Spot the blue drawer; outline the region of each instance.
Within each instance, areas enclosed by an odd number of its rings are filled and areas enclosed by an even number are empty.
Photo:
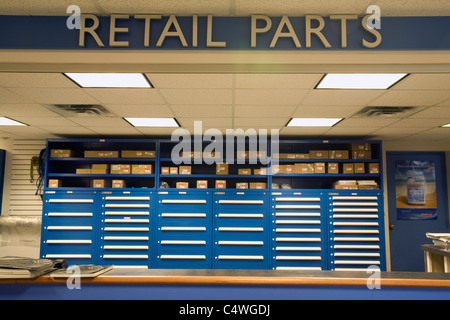
[[[154,215],[154,197],[151,191],[116,191],[114,192],[103,192],[101,196],[100,246],[99,257],[100,264],[107,265],[141,267],[148,268],[152,268],[152,256],[153,252],[152,241],[152,231]]]
[[[93,264],[97,263],[96,257],[97,247],[97,238],[98,230],[96,221],[98,209],[96,204],[97,194],[94,192],[61,191],[49,192],[44,193],[44,200],[42,230],[41,236],[42,240],[41,249],[41,257],[52,259],[65,259],[68,264]]]
[[[325,217],[326,204],[323,194],[319,192],[315,193],[309,193],[279,190],[281,191],[271,193],[271,212],[272,268],[279,270],[326,270],[327,266],[327,248],[326,233],[327,229]]]
[[[236,191],[216,192],[214,195],[214,268],[219,269],[267,269],[269,265],[268,252],[269,254],[268,245],[269,240],[267,192],[258,190],[250,190],[246,191]]]
[[[211,193],[206,191],[200,191],[189,190],[185,191],[175,191],[159,192],[158,197],[157,232],[156,233],[157,238],[156,249],[156,268],[168,268],[183,269],[187,268],[200,269],[207,269],[211,268],[211,214],[212,210],[211,205]]]
[[[365,271],[370,266],[378,266],[383,272],[386,268],[385,255],[384,230],[383,199],[382,194],[377,190],[372,191],[344,192],[332,193],[328,194],[329,208],[330,232],[330,245],[329,258],[331,270],[358,270]]]

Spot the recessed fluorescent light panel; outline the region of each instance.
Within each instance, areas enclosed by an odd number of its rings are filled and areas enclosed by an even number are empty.
[[[179,125],[177,121],[173,118],[123,118],[135,127],[179,127]]]
[[[292,118],[288,123],[286,126],[289,127],[331,127],[343,119],[341,118]]]
[[[316,87],[316,89],[388,89],[402,79],[408,74],[404,73],[398,73],[383,74],[377,73],[375,74],[326,74],[319,83]]]
[[[448,124],[443,125],[440,127],[449,128],[450,128],[450,123]]]
[[[65,75],[75,82],[81,87],[86,88],[152,88],[152,86],[147,78],[143,74],[137,73],[65,73]]]
[[[0,117],[0,126],[28,126],[28,125],[11,119],[4,117]]]

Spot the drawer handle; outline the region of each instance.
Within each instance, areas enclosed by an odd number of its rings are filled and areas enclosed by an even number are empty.
[[[276,212],[275,216],[280,217],[320,217],[320,212],[311,212],[307,213],[299,212]]]
[[[92,244],[92,241],[90,240],[47,240],[46,243],[49,244]]]
[[[165,218],[171,217],[190,218],[201,218],[206,217],[206,213],[163,213],[162,212],[161,217],[167,217]]]
[[[161,227],[161,231],[206,231],[206,227]]]
[[[104,222],[107,223],[149,223],[149,219],[105,219]]]
[[[379,232],[379,230],[334,230],[334,233],[337,234],[378,234]]]
[[[318,228],[276,228],[275,232],[276,231],[278,233],[320,233],[322,229]]]
[[[112,201],[117,200],[134,201],[143,201],[150,200],[150,197],[146,197],[144,196],[140,197],[138,196],[134,197],[120,196],[107,196],[106,195],[105,200],[110,200]]]
[[[92,255],[88,254],[48,254],[47,253],[46,258],[53,259],[90,259]]]
[[[310,202],[314,201],[315,202],[320,201],[320,198],[310,197],[311,198],[306,197],[302,198],[303,197],[278,197],[274,199],[278,202],[294,201],[305,202]]]
[[[218,229],[219,231],[236,232],[240,232],[244,231],[251,232],[260,232],[264,231],[264,228],[260,227],[219,227]]]
[[[104,241],[148,241],[149,239],[149,237],[143,236],[104,236]]]
[[[47,215],[51,217],[92,217],[93,215],[93,213],[89,212],[49,212]]]
[[[240,255],[219,255],[218,258],[220,260],[264,260],[264,257],[262,256],[241,255]]]
[[[334,245],[334,249],[376,249],[374,250],[380,249],[380,246],[378,245]]]
[[[378,213],[378,209],[374,208],[333,208],[333,212],[362,212],[367,212]]]
[[[260,246],[264,245],[264,242],[262,241],[218,241],[218,244],[221,245],[243,245],[247,246],[249,245],[256,246]]]
[[[229,213],[219,213],[218,217],[221,218],[263,218],[263,214],[247,214]]]
[[[278,209],[319,209],[321,208],[320,205],[276,205],[275,208]]]
[[[264,204],[264,201],[262,200],[219,200],[219,204]]]
[[[368,253],[352,252],[348,252],[344,253],[340,252],[334,253],[335,258],[336,257],[380,257],[380,254],[378,253]]]
[[[321,251],[321,247],[295,247],[297,246],[287,247],[278,246],[274,249],[276,249],[276,251]]]
[[[378,200],[378,197],[374,196],[333,196],[332,199],[335,200]]]
[[[48,202],[51,203],[92,203],[95,201],[92,199],[49,199]]]
[[[380,238],[376,237],[335,237],[334,240],[336,242],[342,241],[353,242],[359,242],[363,241],[378,242]]]
[[[276,260],[284,260],[282,261],[291,260],[319,260],[320,262],[321,258],[320,256],[276,256]]]
[[[104,231],[115,232],[115,231],[120,232],[129,232],[127,231],[136,232],[148,232],[149,230],[149,228],[145,227],[106,227],[105,226]]]
[[[150,212],[148,211],[105,211],[105,215],[114,216],[122,215],[125,216],[146,216],[150,215]]]
[[[140,246],[122,245],[104,245],[103,248],[105,250],[147,250],[150,248],[147,246]]]
[[[198,260],[202,260],[206,259],[206,256],[204,255],[162,255],[161,254],[160,259],[176,259],[191,260],[189,259]]]
[[[346,206],[357,207],[362,206],[366,207],[371,206],[378,206],[378,203],[376,202],[359,202],[361,203],[353,202],[333,202],[333,206],[340,206],[338,207]]]
[[[111,255],[107,254],[109,255],[103,255],[103,258],[106,259],[148,259],[148,255]]]
[[[320,238],[314,237],[308,238],[310,237],[277,237],[276,240],[276,242],[320,242],[323,240]]]
[[[321,224],[320,220],[276,220],[276,222],[274,223],[281,225],[287,225],[304,224],[308,224],[314,225]]]
[[[93,227],[89,226],[49,226],[48,225],[47,230],[60,231],[64,231],[62,230],[69,231],[91,231]]]
[[[105,208],[150,208],[150,205],[148,204],[105,204]]]
[[[379,226],[378,222],[334,222],[333,225],[336,226]]]
[[[320,271],[323,269],[320,267],[276,267],[276,270],[288,270],[309,271]]]
[[[206,241],[200,240],[161,240],[161,245],[206,245]]]
[[[345,218],[355,218],[368,219],[377,219],[378,217],[378,215],[374,214],[334,214],[333,217],[334,219]]]
[[[207,203],[206,200],[173,200],[165,199],[161,201],[163,202],[161,203],[166,204],[205,204]]]
[[[335,260],[334,263],[336,265],[350,265],[354,264],[363,265],[378,265],[381,263],[378,261],[374,260],[370,261],[358,260]]]

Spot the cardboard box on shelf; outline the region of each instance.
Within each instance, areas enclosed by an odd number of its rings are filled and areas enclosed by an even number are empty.
[[[110,173],[113,174],[130,174],[131,172],[131,168],[130,164],[112,164],[111,167]]]
[[[206,180],[197,180],[197,188],[201,189],[205,189],[208,188],[208,181]]]
[[[267,175],[267,168],[262,168],[258,169],[254,169],[253,172],[254,175]]]
[[[51,188],[58,188],[62,186],[61,180],[57,179],[49,179],[48,182],[48,187]]]
[[[223,163],[217,163],[216,166],[216,174],[227,174],[229,173],[228,168],[229,170],[228,165],[229,164]]]
[[[215,188],[218,189],[226,189],[226,180],[216,180],[215,183]]]
[[[94,179],[92,183],[92,187],[95,188],[104,188],[105,186],[105,180],[103,179]]]
[[[295,173],[300,174],[308,174],[315,173],[315,169],[313,164],[311,163],[296,163],[295,166]]]
[[[112,188],[125,188],[125,181],[123,180],[112,180]]]
[[[380,168],[379,163],[369,163],[368,166],[369,173],[374,174],[379,174],[380,172]]]
[[[178,174],[178,167],[170,167],[169,170],[169,174]]]
[[[361,174],[365,173],[365,163],[354,163],[354,172],[357,173]]]
[[[249,168],[244,168],[242,169],[238,169],[238,174],[241,175],[251,175],[252,170]]]
[[[176,182],[176,188],[186,189],[189,188],[189,183],[187,182]]]
[[[131,167],[131,173],[134,174],[152,174],[153,170],[152,172],[153,167],[152,164],[133,164]]]
[[[286,164],[288,165],[283,165],[283,170],[285,174],[294,174],[295,172],[295,165],[291,164]]]
[[[76,170],[76,174],[91,174],[91,169],[81,168],[77,168]]]
[[[343,173],[346,174],[353,174],[354,172],[354,164],[352,163],[344,163],[343,166]]]
[[[66,149],[51,149],[50,152],[50,157],[61,158],[65,158],[72,157],[74,156],[74,152],[72,150]]]
[[[356,150],[352,151],[352,159],[371,159],[371,151],[359,150]]]
[[[371,149],[371,144],[369,143],[355,143],[351,144],[351,150],[354,151],[360,150],[361,151],[370,151]]]
[[[168,167],[161,167],[161,174],[167,175],[165,174],[170,174],[170,168]]]
[[[190,152],[183,151],[181,154],[181,158],[201,158],[202,153],[200,152],[188,151]]]
[[[119,151],[84,151],[84,157],[87,158],[119,158]]]
[[[339,173],[339,164],[337,163],[331,163],[331,162],[327,164],[327,173],[330,173],[335,174]]]
[[[314,173],[320,173],[318,174],[322,173],[322,174],[326,173],[325,163],[321,162],[317,162],[319,163],[314,163]]]
[[[266,151],[249,151],[248,154],[249,159],[263,159],[267,157]]]
[[[124,158],[155,158],[155,151],[149,150],[122,150],[121,153],[121,157]]]
[[[328,159],[329,157],[329,151],[327,150],[312,150],[309,152],[310,158],[311,159]]]
[[[348,150],[330,150],[329,153],[329,158],[332,159],[349,159],[349,154]]]
[[[206,159],[219,159],[221,158],[221,154],[220,152],[212,151],[210,152],[203,152],[203,158]]]
[[[191,166],[180,166],[179,169],[179,173],[177,174],[184,175],[190,175],[192,173],[192,169]]]
[[[334,185],[334,189],[348,190],[349,189],[358,189],[358,185],[354,185],[348,184],[350,185]]]
[[[240,182],[236,183],[236,189],[248,189],[248,183],[246,182]]]
[[[110,165],[108,164],[92,164],[91,167],[91,172],[94,173],[108,173],[110,168]]]
[[[308,153],[299,153],[295,154],[295,159],[310,159],[310,154]]]
[[[280,165],[273,165],[272,164],[271,169],[272,174],[279,174],[284,173],[284,167]]]
[[[267,187],[267,183],[263,182],[251,182],[250,185],[250,189],[266,189]]]

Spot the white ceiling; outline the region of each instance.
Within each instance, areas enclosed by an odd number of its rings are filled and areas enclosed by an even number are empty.
[[[171,135],[172,128],[134,128],[121,117],[175,117],[183,127],[193,131],[194,120],[203,120],[203,131],[209,128],[228,129],[280,129],[281,135],[313,136],[326,138],[357,137],[388,140],[395,139],[443,140],[450,138],[450,128],[439,128],[444,124],[450,123],[450,74],[411,74],[388,90],[319,90],[313,89],[324,74],[146,74],[155,89],[95,89],[81,88],[60,73],[0,73],[0,116],[5,116],[30,125],[26,127],[1,127],[0,137],[39,138],[76,136],[130,136]],[[98,118],[64,117],[46,108],[45,104],[101,104],[112,114]],[[407,117],[379,118],[361,118],[356,115],[365,106],[414,106],[419,108]],[[284,125],[293,117],[341,117],[345,119],[333,127],[303,128],[288,128]]]
[[[196,14],[203,15],[209,14],[227,16],[233,15],[242,16],[253,14],[267,14],[273,16],[287,14],[291,16],[309,14],[322,14],[322,15],[343,13],[350,14],[363,14],[368,6],[374,4],[380,6],[382,16],[419,16],[450,15],[450,4],[448,0],[341,0],[305,0],[299,1],[289,0],[166,0],[79,0],[75,2],[71,0],[2,0],[0,4],[0,14],[13,15],[65,15],[67,6],[74,4],[78,5],[84,13],[91,13],[99,15],[117,13],[150,13],[188,15]]]

